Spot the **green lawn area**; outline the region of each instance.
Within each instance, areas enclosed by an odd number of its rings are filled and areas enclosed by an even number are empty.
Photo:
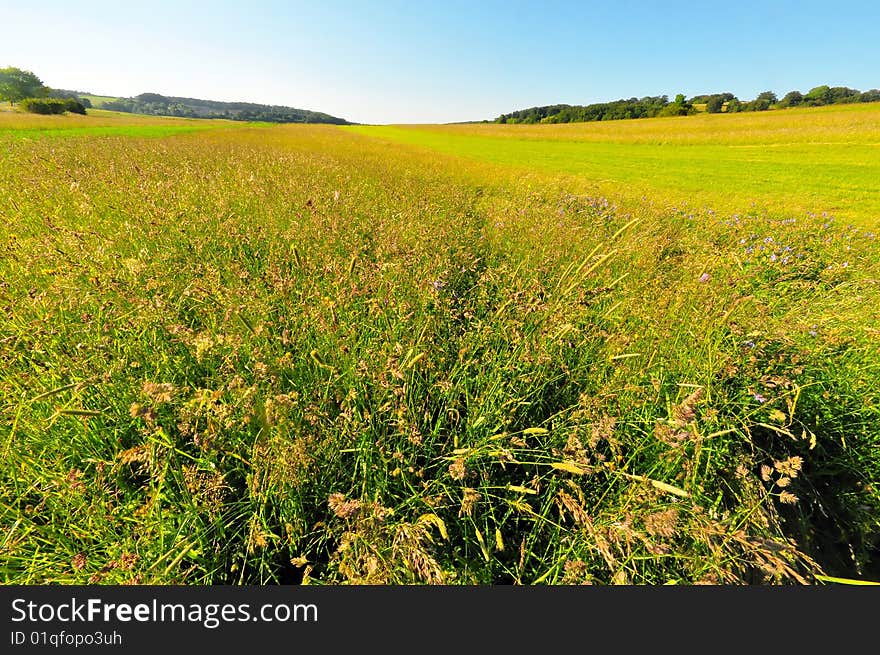
[[[344,128],[375,138],[399,142],[478,160],[578,176],[612,193],[659,196],[673,202],[686,201],[691,206],[734,212],[756,207],[780,216],[827,212],[838,217],[870,225],[880,220],[880,146],[866,138],[864,142],[817,142],[750,143],[747,137],[734,143],[661,143],[609,141],[559,140],[561,126],[509,126],[503,134],[490,124],[481,135],[479,126],[469,126],[466,132],[431,126],[398,127],[394,126]],[[522,127],[529,129],[528,138],[517,138],[515,131]],[[630,124],[644,121],[619,121],[625,133]],[[540,139],[540,129],[547,127],[547,139]],[[739,116],[724,117],[736,121]]]
[[[89,100],[94,108],[98,108],[102,107],[105,102],[114,101],[119,99],[117,97],[94,95],[82,95],[81,97]]]

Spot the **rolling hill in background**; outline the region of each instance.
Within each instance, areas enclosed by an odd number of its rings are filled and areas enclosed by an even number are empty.
[[[85,92],[58,89],[54,94],[89,100],[92,106],[103,109],[137,114],[191,118],[225,119],[247,121],[261,121],[277,123],[317,123],[343,125],[352,124],[348,121],[325,113],[279,105],[268,105],[245,102],[226,102],[192,98],[166,96],[153,93],[145,93],[129,98],[120,98],[96,95]]]

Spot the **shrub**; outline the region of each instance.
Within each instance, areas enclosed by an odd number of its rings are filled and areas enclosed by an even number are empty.
[[[69,98],[64,101],[65,105],[66,111],[82,115],[86,115],[86,108],[83,102],[77,99],[73,98]]]
[[[20,106],[26,111],[31,113],[47,115],[54,114],[61,114],[68,112],[85,115],[86,111],[84,105],[77,100],[69,98],[65,99],[51,98],[28,98],[21,101]]]

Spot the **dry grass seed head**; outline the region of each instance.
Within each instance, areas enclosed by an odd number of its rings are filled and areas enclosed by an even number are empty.
[[[658,512],[648,515],[645,519],[645,529],[651,536],[669,538],[675,535],[678,518],[678,511],[675,507],[667,510]]]
[[[687,441],[690,436],[689,432],[679,429],[675,429],[664,423],[656,423],[654,430],[654,436],[662,443],[673,448],[677,448]]]
[[[673,407],[672,414],[672,420],[677,427],[683,427],[694,422],[696,418],[696,413],[695,408],[698,402],[702,399],[704,392],[703,388],[698,388],[684,399],[681,403]]]
[[[793,456],[783,460],[774,462],[774,467],[781,475],[790,477],[791,478],[796,478],[802,467],[803,463],[803,459],[799,456]]]
[[[344,520],[355,519],[361,511],[361,502],[357,500],[350,500],[346,499],[345,495],[340,493],[332,493],[328,498],[329,507],[335,516]]]
[[[616,444],[613,438],[613,434],[618,419],[605,415],[593,424],[591,431],[591,436],[589,444],[591,449],[595,449],[601,440],[606,440],[614,447]]]
[[[154,402],[158,404],[169,402],[175,389],[172,383],[161,383],[145,382],[143,385],[143,392]]]
[[[475,490],[476,489],[466,487],[463,490],[461,505],[459,512],[459,516],[472,516],[475,507],[482,495]]]
[[[560,514],[562,514],[562,508],[568,511],[577,525],[585,526],[589,521],[589,516],[583,507],[570,495],[563,491],[559,491],[557,497],[560,508]]]
[[[468,472],[467,467],[463,458],[458,458],[453,461],[448,468],[449,473],[452,478],[457,481],[463,481],[466,477]]]

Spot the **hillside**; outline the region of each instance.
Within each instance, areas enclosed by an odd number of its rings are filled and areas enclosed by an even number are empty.
[[[110,110],[138,114],[187,118],[202,118],[281,123],[318,123],[343,125],[352,124],[344,119],[320,112],[278,105],[268,105],[245,102],[226,102],[193,98],[166,96],[154,93],[144,93],[131,98],[98,96],[85,92],[57,89],[54,94],[90,100],[92,106]]]

